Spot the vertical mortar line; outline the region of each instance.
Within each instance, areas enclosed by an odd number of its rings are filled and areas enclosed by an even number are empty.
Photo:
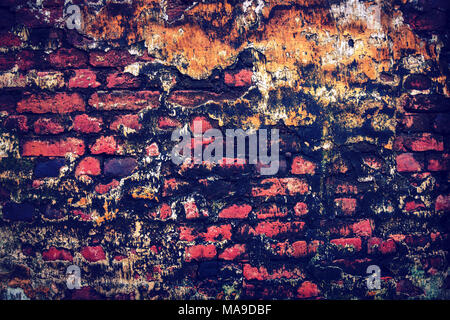
[[[330,209],[327,203],[325,203],[325,198],[328,193],[328,184],[326,184],[325,178],[327,175],[327,170],[331,155],[332,151],[331,150],[333,146],[333,141],[330,135],[330,126],[333,122],[334,118],[329,108],[330,107],[330,103],[326,106],[324,106],[323,113],[322,134],[321,143],[322,153],[321,166],[320,189],[319,193],[320,199],[320,205],[319,212],[321,216],[325,214],[328,217],[330,214]],[[329,9],[329,13],[334,21],[336,30],[338,35],[338,41],[339,41],[341,33],[336,17],[331,13],[331,5],[330,0],[326,0]]]

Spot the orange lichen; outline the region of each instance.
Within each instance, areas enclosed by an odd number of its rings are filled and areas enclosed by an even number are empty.
[[[113,210],[115,211],[110,211],[109,209],[108,202],[105,198],[105,201],[103,207],[104,211],[104,215],[100,217],[96,217],[95,220],[96,224],[99,225],[104,222],[110,220],[114,219],[119,210],[117,209]]]
[[[132,190],[131,195],[134,199],[144,199],[151,200],[156,199],[154,200],[159,201],[157,196],[156,195],[153,191],[146,187],[137,187]]]
[[[265,66],[267,72],[274,73],[282,71],[293,81],[301,84],[306,82],[298,66],[314,64],[323,71],[316,81],[333,84],[349,81],[359,82],[365,78],[375,80],[380,72],[389,70],[392,58],[397,60],[406,49],[428,58],[436,58],[436,44],[430,45],[416,36],[406,24],[393,22],[402,16],[400,12],[381,12],[380,31],[370,28],[367,21],[358,19],[347,22],[336,21],[327,5],[311,8],[291,6],[295,3],[302,6],[324,1],[275,1],[262,8],[262,16],[257,19],[254,7],[248,8],[233,20],[232,15],[235,9],[229,2],[210,4],[200,3],[185,11],[182,25],[173,26],[166,23],[157,1],[137,1],[133,6],[133,14],[126,19],[121,15],[115,15],[105,6],[96,16],[86,10],[85,28],[83,32],[97,39],[115,40],[123,36],[124,26],[128,24],[127,37],[129,43],[144,40],[149,52],[169,64],[174,64],[183,72],[195,78],[203,78],[209,75],[214,68],[230,66],[243,49],[252,47],[263,53],[266,57]],[[357,71],[351,70],[341,79],[329,72],[344,69],[356,61]],[[346,48],[350,38],[354,43],[354,48]],[[377,36],[388,40],[379,41]],[[286,4],[293,7],[280,7]],[[261,22],[263,16],[268,20]],[[279,33],[282,25],[283,32]]]

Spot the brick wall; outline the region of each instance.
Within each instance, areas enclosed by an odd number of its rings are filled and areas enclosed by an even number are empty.
[[[187,299],[298,298],[302,299],[449,298],[449,283],[447,258],[450,202],[449,177],[449,56],[446,1],[270,1],[199,3],[180,1],[72,1],[82,9],[82,30],[67,29],[63,15],[65,1],[45,0],[40,2],[5,0],[0,6],[0,213],[0,294],[6,298],[10,289],[19,288],[29,299]],[[172,164],[172,131],[177,128],[193,131],[193,121],[202,121],[203,128],[230,129],[278,129],[280,133],[279,172],[272,176],[261,175],[261,164]],[[81,267],[82,289],[70,290],[66,287],[66,268],[72,264]],[[366,267],[377,264],[381,270],[381,290],[371,290],[366,287]],[[199,141],[206,147],[212,140]]]

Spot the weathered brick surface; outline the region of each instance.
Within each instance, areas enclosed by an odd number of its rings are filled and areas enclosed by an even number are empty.
[[[295,1],[258,1],[257,5],[242,1],[205,2],[161,1],[74,1],[82,7],[84,25],[80,31],[67,29],[63,16],[64,1],[6,1],[0,4],[0,276],[0,298],[12,288],[19,288],[30,299],[360,299],[449,299],[448,248],[450,200],[449,173],[450,91],[448,78],[449,51],[446,1]],[[259,159],[257,164],[223,153],[218,164],[191,154],[192,163],[172,164],[172,130],[190,133],[188,150],[204,150],[221,139],[199,136],[213,128],[225,135],[227,129],[258,130],[279,129],[279,169],[273,176],[261,174],[269,166]],[[73,263],[82,269],[82,289],[68,290],[64,270]],[[377,264],[381,269],[381,290],[371,290],[366,287],[366,267]]]

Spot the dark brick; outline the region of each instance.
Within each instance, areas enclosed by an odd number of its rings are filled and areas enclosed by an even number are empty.
[[[35,167],[34,170],[34,176],[37,178],[51,177],[55,177],[59,176],[59,171],[61,167],[65,165],[65,159],[52,159],[54,160],[50,160],[39,162],[37,162]]]
[[[427,76],[419,74],[414,74],[407,77],[404,83],[405,89],[424,90],[429,89],[431,85],[431,81]]]
[[[217,275],[219,271],[219,266],[218,262],[214,261],[207,261],[199,264],[198,272],[199,278],[206,278],[217,277]]]
[[[5,204],[3,208],[3,218],[12,221],[32,221],[36,214],[36,208],[32,205],[28,203],[16,203],[10,202],[6,204]]]
[[[446,133],[446,134],[450,133],[450,114],[439,114],[434,118],[433,125],[432,124],[433,128],[436,132],[442,133]]]
[[[78,68],[86,66],[87,58],[84,52],[80,50],[75,49],[71,48],[71,49],[62,48],[57,51],[49,55],[49,60],[52,66],[56,68]]]
[[[441,10],[430,10],[425,12],[413,11],[409,11],[405,16],[405,22],[409,24],[413,30],[418,31],[435,31],[443,29],[446,25],[447,21],[447,17],[446,13]]]
[[[398,131],[409,132],[418,132],[431,131],[431,119],[430,115],[426,114],[413,114],[409,113],[407,114],[399,115],[397,129]]]
[[[137,165],[137,160],[133,158],[112,158],[114,159],[109,159],[105,161],[104,167],[104,171],[107,176],[111,176],[122,177],[130,175],[133,172]]]
[[[407,111],[412,112],[435,112],[450,111],[450,104],[449,99],[439,95],[417,95],[411,96],[407,95],[407,96],[402,97],[400,101],[400,105]]]

